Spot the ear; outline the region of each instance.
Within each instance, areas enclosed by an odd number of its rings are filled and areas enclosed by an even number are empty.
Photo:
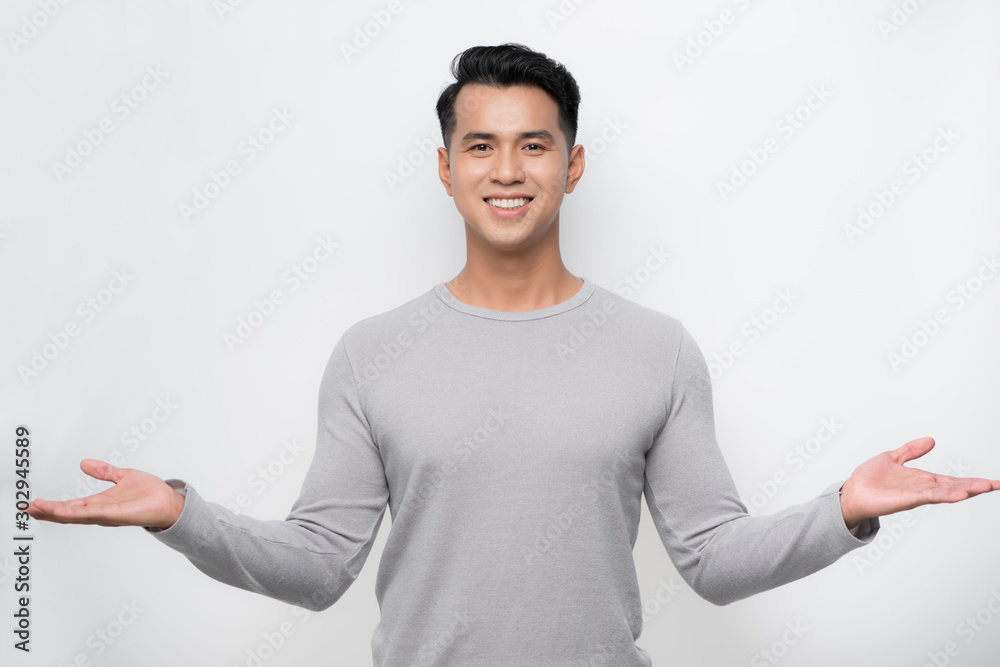
[[[570,150],[570,157],[567,169],[567,177],[565,191],[566,195],[570,193],[574,190],[584,171],[585,163],[584,148],[582,144],[578,144]]]
[[[439,177],[445,188],[448,196],[453,197],[453,194],[451,184],[451,178],[449,158],[447,150],[443,147],[439,147],[437,150],[439,171]]]

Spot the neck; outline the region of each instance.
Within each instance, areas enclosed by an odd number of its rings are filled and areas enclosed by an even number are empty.
[[[542,309],[566,301],[576,294],[583,285],[583,280],[571,273],[562,262],[556,235],[554,243],[541,244],[523,252],[499,252],[496,248],[479,246],[470,239],[467,245],[467,262],[461,272],[445,285],[458,300],[470,305],[499,311],[518,312]]]

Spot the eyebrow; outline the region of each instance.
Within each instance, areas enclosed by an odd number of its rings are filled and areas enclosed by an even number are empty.
[[[518,141],[526,139],[539,139],[546,140],[552,143],[556,143],[555,138],[552,133],[547,130],[540,129],[538,130],[526,131],[518,134],[516,140]],[[482,132],[469,132],[462,137],[461,142],[463,144],[473,140],[482,140],[493,141],[497,140],[497,135],[492,133]]]

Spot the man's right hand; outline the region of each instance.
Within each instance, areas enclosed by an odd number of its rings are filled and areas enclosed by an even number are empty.
[[[113,482],[115,486],[93,495],[66,501],[50,501],[36,498],[29,505],[27,511],[33,518],[60,523],[94,524],[106,526],[134,526],[168,528],[176,522],[183,510],[185,497],[158,477],[136,469],[117,468],[105,462],[85,458],[80,464],[81,470],[92,477],[102,480]]]

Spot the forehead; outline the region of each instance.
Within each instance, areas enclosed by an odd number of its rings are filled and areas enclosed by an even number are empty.
[[[517,131],[529,126],[533,129],[548,128],[554,133],[558,128],[558,104],[543,88],[522,85],[500,88],[477,83],[463,85],[456,97],[455,106],[456,129],[469,130],[480,130],[488,128],[496,132]]]

